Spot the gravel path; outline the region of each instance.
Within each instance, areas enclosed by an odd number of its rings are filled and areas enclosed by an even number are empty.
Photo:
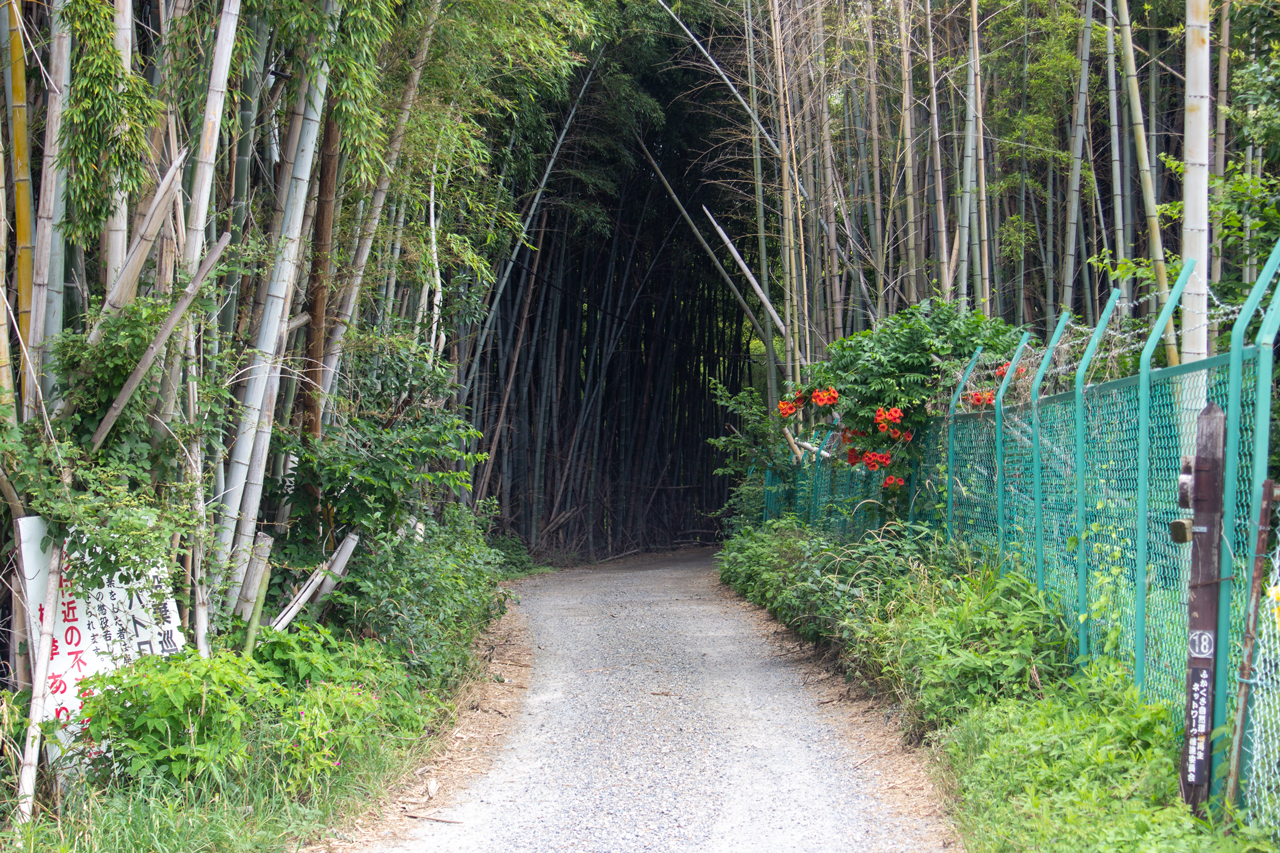
[[[685,851],[701,853],[941,850],[948,834],[931,819],[901,816],[874,795],[878,782],[861,764],[870,757],[840,735],[839,726],[802,683],[802,671],[757,629],[754,617],[717,583],[714,564],[702,552],[693,560],[676,555],[662,561],[541,576],[520,584],[521,605],[536,646],[524,707],[488,774],[473,781],[459,802],[436,816],[458,823],[424,822],[388,853],[504,853],[508,851]]]

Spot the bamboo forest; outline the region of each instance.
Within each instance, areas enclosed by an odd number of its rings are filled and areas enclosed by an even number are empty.
[[[0,34],[5,115],[0,121],[0,278],[6,285],[0,351],[0,821],[15,850],[52,851],[786,850],[800,837],[814,850],[1275,850],[1280,840],[1280,557],[1270,525],[1280,441],[1272,423],[1280,254],[1280,7],[1272,0],[885,0],[8,0]],[[778,746],[778,808],[809,822],[789,835],[764,812],[734,819],[727,792],[668,763],[722,751],[692,742],[691,696],[719,709],[772,707],[764,743],[823,743],[830,713],[882,721],[848,762],[833,746],[808,765]],[[495,724],[564,797],[541,824],[516,805],[458,805],[477,744],[499,743]],[[735,662],[724,682],[583,684],[689,653],[689,673]],[[833,693],[805,698],[769,645],[789,643]],[[577,800],[577,765],[618,768],[616,800]],[[650,710],[636,747],[613,702]],[[571,753],[522,752],[544,725]],[[890,777],[911,823],[877,799]],[[749,768],[707,776],[753,791]],[[560,708],[562,687],[605,716]]]

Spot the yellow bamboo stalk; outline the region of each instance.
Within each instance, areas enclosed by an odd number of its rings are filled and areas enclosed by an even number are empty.
[[[28,131],[28,113],[26,99],[25,50],[20,26],[21,0],[13,0],[8,4],[9,24],[9,58],[11,75],[9,96],[13,117],[11,148],[15,206],[14,221],[16,241],[15,276],[17,293],[19,334],[24,342],[28,341],[32,298],[34,251],[34,211],[30,169],[30,157]],[[32,372],[23,367],[22,381],[24,388]]]
[[[17,424],[9,338],[9,308],[7,300],[0,300],[0,345],[0,422],[12,425]],[[0,234],[6,234],[8,226],[7,195],[5,188],[5,170],[0,167]],[[0,250],[0,282],[7,281],[7,253]],[[0,163],[3,159],[3,142],[0,140]]]

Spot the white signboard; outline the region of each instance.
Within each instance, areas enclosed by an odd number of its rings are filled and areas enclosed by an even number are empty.
[[[79,683],[91,675],[113,670],[146,654],[171,654],[186,645],[178,623],[177,607],[171,597],[157,604],[146,588],[110,582],[104,588],[72,594],[64,572],[53,616],[53,643],[48,678],[49,695],[45,707],[45,720],[57,719],[64,723],[77,719],[85,697]],[[29,609],[29,646],[37,649],[41,623],[51,615],[43,612],[47,589],[51,551],[40,549],[47,530],[43,518],[28,517],[17,520],[21,536],[23,577]]]

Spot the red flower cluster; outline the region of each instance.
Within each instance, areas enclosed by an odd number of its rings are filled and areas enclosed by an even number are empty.
[[[778,403],[778,411],[782,417],[789,417],[797,411],[797,405],[789,401],[783,400]]]
[[[857,449],[850,448],[847,455],[848,463],[855,466],[860,463],[865,463],[870,471],[877,471],[881,465],[888,466],[891,462],[891,455],[888,453],[883,453],[872,451],[864,451],[860,453]]]
[[[883,485],[886,487],[900,487],[905,485],[905,480],[900,477],[895,478],[895,477],[891,475],[886,478]]]
[[[896,407],[888,409],[881,407],[877,409],[875,419],[879,432],[888,433],[896,441],[903,433],[898,428],[903,416],[902,410]]]
[[[834,387],[830,387],[826,390],[816,390],[812,393],[811,398],[814,404],[818,406],[827,406],[835,404],[838,400],[839,396]]]
[[[1011,365],[1011,362],[1006,362],[1005,364],[996,370],[996,374],[997,378],[1003,379],[1006,375]],[[1025,366],[1019,366],[1016,372],[1017,377],[1025,374]]]
[[[994,403],[995,397],[995,391],[983,391],[973,392],[970,396],[971,403],[976,406],[989,405]]]

